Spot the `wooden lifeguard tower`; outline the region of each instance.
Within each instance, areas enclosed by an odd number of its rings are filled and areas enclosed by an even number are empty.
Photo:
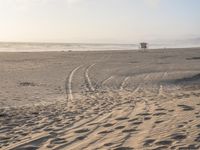
[[[141,42],[140,45],[140,49],[143,49],[144,50],[148,48],[148,43],[144,42]]]

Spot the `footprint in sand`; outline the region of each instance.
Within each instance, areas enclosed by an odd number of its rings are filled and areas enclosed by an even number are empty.
[[[194,110],[194,107],[186,105],[185,105],[181,104],[183,105],[178,105],[176,106],[181,107],[183,111],[190,111]]]
[[[154,124],[159,124],[165,121],[163,120],[158,120],[154,122],[156,123]]]
[[[74,131],[76,133],[83,133],[91,131],[88,129],[82,129]]]
[[[155,141],[155,139],[149,139],[145,140],[143,145],[146,146],[148,146],[152,145]]]
[[[157,147],[151,150],[165,150],[170,148],[167,146],[160,146],[158,147]]]
[[[170,110],[167,111],[169,112],[174,112],[176,110],[172,109]]]
[[[162,140],[155,143],[157,145],[171,145],[173,142],[170,140]]]
[[[181,140],[188,138],[187,137],[185,134],[181,133],[174,133],[176,134],[172,134],[171,137],[170,135],[171,139],[180,141]]]
[[[108,124],[104,124],[103,127],[110,127],[114,125],[114,123],[106,123]]]
[[[162,108],[159,108],[155,109],[155,111],[165,111],[167,109]]]
[[[200,133],[199,133],[195,140],[196,142],[200,142]]]
[[[195,112],[195,115],[199,115],[200,113],[200,112]]]
[[[49,142],[52,144],[62,144],[68,142],[63,138],[56,138],[52,140]]]
[[[148,113],[141,113],[137,114],[137,116],[150,116],[152,114]]]
[[[191,144],[191,145],[179,147],[178,150],[198,150],[200,147],[199,145]]]
[[[182,124],[181,124],[176,127],[178,128],[182,128],[186,126]]]
[[[132,122],[137,121],[141,118],[135,118],[128,120],[128,122]]]
[[[159,112],[154,114],[152,115],[154,116],[158,116],[165,115],[167,114],[163,112]]]
[[[144,117],[144,120],[149,120],[153,117]]]
[[[129,147],[119,147],[117,148],[113,149],[115,150],[133,150],[133,148]]]
[[[125,128],[125,126],[117,126],[119,127],[114,128],[118,130],[121,129]]]
[[[130,119],[127,117],[120,117],[118,118],[114,119],[118,121]]]
[[[200,124],[199,124],[197,125],[195,126],[200,129]]]
[[[108,143],[104,144],[104,146],[108,147],[113,145],[115,143]]]
[[[139,125],[143,123],[142,121],[135,121],[137,122],[133,122],[132,125]]]
[[[102,131],[97,134],[107,134],[113,132],[113,130],[104,130],[106,131]]]
[[[86,138],[88,136],[82,135],[84,136],[80,136],[75,139],[77,140],[82,140]]]
[[[131,129],[127,129],[122,131],[124,133],[128,133],[137,131],[137,129],[135,128]]]
[[[39,148],[39,147],[32,145],[27,145],[19,148],[15,148],[15,150],[35,150]]]

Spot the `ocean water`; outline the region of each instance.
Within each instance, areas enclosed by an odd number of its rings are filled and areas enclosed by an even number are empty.
[[[96,51],[115,50],[138,50],[139,48],[139,44],[91,44],[73,43],[22,43],[0,42],[0,52],[33,52],[52,51]],[[153,48],[151,49],[158,48],[168,48],[187,47],[199,47],[200,45],[187,45],[177,44],[173,44],[169,43],[171,44],[149,44],[149,48]]]
[[[0,52],[30,52],[37,51],[35,52],[46,51],[95,51],[112,50],[129,50],[138,49],[138,45],[136,44],[90,44],[72,43],[0,43]]]

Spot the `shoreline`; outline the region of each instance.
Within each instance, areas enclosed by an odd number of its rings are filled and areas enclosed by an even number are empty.
[[[72,43],[26,43],[13,43],[7,42],[9,43],[0,43],[0,53],[5,53],[7,52],[12,53],[19,52],[23,53],[46,52],[96,52],[103,51],[101,52],[112,51],[142,51],[142,50],[138,48],[138,44],[100,44]],[[152,50],[170,50],[175,49],[179,50],[183,49],[199,49],[200,47],[200,46],[164,46],[166,45],[160,46],[151,46],[151,44],[147,50],[151,51]]]

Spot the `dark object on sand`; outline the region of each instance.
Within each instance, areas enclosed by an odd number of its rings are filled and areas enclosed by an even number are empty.
[[[22,86],[36,86],[36,84],[31,82],[20,82],[19,85]]]
[[[187,58],[187,60],[200,60],[200,57],[190,57],[192,58]]]

